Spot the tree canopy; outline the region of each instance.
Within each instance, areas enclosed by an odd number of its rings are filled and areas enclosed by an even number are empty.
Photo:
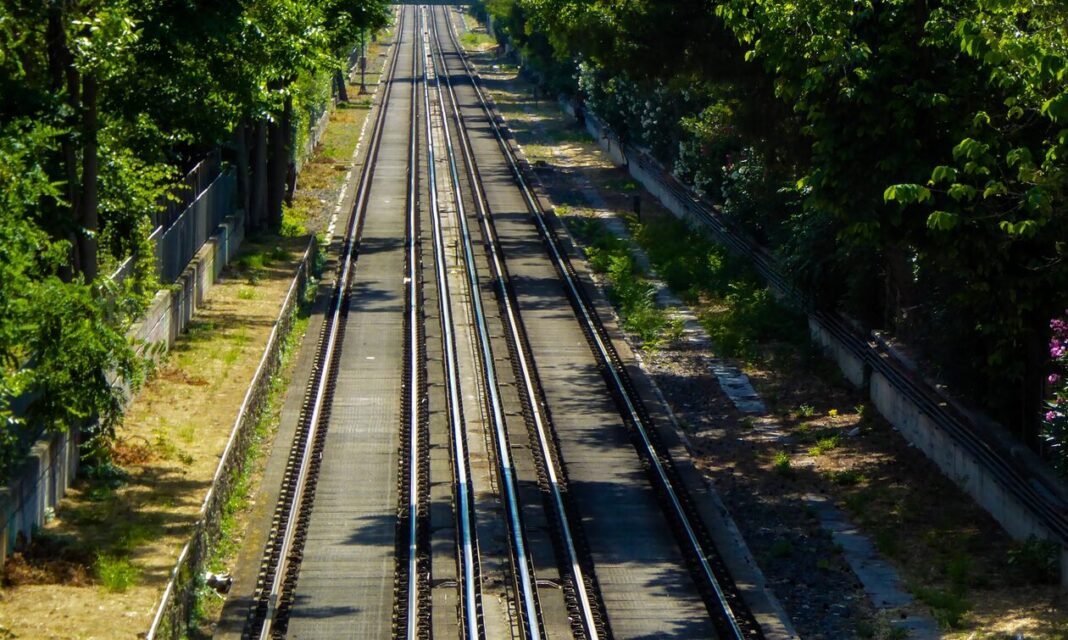
[[[499,36],[511,42],[545,83],[580,96],[621,138],[647,148],[677,174],[725,205],[723,210],[776,252],[816,304],[844,310],[869,328],[889,331],[920,349],[935,373],[1034,442],[1046,415],[1041,402],[1063,392],[1051,387],[1050,322],[1068,307],[1066,196],[1068,149],[1068,27],[1063,4],[1054,0],[897,0],[844,2],[752,0],[486,0]]]
[[[143,369],[124,333],[158,289],[154,254],[148,240],[154,215],[174,192],[177,179],[213,149],[222,149],[235,164],[244,194],[240,207],[249,212],[252,184],[284,195],[286,165],[292,163],[294,122],[283,120],[296,94],[317,83],[327,86],[364,30],[381,28],[389,17],[387,4],[380,0],[246,0],[221,3],[198,0],[52,0],[42,3],[0,2],[0,410],[4,444],[27,439],[25,425],[61,430],[98,418],[107,427],[121,414],[116,375],[135,384]],[[281,199],[276,197],[275,208],[248,220],[253,231],[281,219]],[[107,277],[130,257],[138,267],[120,286]],[[282,168],[271,180],[265,163],[250,160],[258,155]],[[272,142],[246,133],[273,128],[277,130]],[[14,455],[12,446],[0,446],[0,457]]]

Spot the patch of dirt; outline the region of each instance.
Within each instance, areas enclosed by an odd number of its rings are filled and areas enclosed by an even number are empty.
[[[112,458],[117,466],[125,468],[136,465],[144,465],[159,457],[149,441],[142,438],[137,438],[133,436],[117,439],[112,448]]]
[[[51,536],[44,535],[36,537],[27,549],[12,554],[3,565],[2,583],[4,587],[17,587],[31,585],[68,584],[75,586],[88,586],[94,583],[91,571],[92,558],[82,550]]]
[[[205,386],[209,385],[209,381],[201,376],[191,373],[180,368],[169,364],[164,364],[154,375],[165,381],[193,386]]]

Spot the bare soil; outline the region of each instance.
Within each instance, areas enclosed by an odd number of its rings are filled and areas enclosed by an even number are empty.
[[[954,628],[945,628],[945,637],[957,640],[991,638],[1068,638],[1068,621],[1060,588],[1040,582],[1029,568],[1008,559],[1022,547],[1010,540],[993,520],[941,474],[937,468],[865,404],[865,398],[851,389],[832,364],[800,344],[762,343],[751,360],[731,362],[748,374],[769,408],[769,417],[754,419],[738,414],[709,369],[710,354],[674,344],[647,354],[647,365],[682,422],[698,463],[718,489],[779,598],[804,638],[895,637],[885,618],[877,615],[853,574],[805,501],[811,495],[826,496],[848,515],[900,571],[909,590],[955,590],[968,608]],[[560,215],[595,215],[588,197],[593,191],[605,209],[621,216],[632,209],[632,197],[639,193],[626,171],[615,167],[585,131],[579,129],[554,101],[546,100],[516,73],[516,65],[482,49],[474,58],[502,114],[547,187]],[[647,194],[641,194],[643,220],[670,215]],[[912,609],[890,612],[900,618],[921,611],[938,616],[941,611],[918,601]],[[693,309],[699,314],[713,312],[718,301],[703,300]],[[774,423],[785,437],[769,438],[764,428]],[[468,28],[482,29],[469,18]]]

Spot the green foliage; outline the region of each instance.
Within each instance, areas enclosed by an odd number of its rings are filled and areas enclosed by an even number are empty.
[[[725,215],[775,252],[817,306],[843,308],[864,325],[897,333],[935,362],[947,381],[1030,438],[1034,439],[1047,360],[1036,355],[1049,337],[1048,320],[1068,306],[1068,227],[1063,220],[1068,189],[1068,57],[1063,3],[1053,0],[953,0],[949,2],[784,3],[771,0],[683,0],[671,3],[562,0],[491,0],[485,4],[501,34],[542,77],[577,76],[578,96],[620,139],[645,147],[680,176],[722,203]],[[662,273],[675,286],[695,270],[669,265]]]
[[[957,628],[962,625],[965,614],[971,609],[971,605],[966,599],[964,594],[954,590],[940,589],[932,587],[917,587],[912,591],[920,601],[930,606],[936,620],[942,625],[949,628]]]
[[[1008,553],[1008,564],[1029,582],[1044,584],[1056,583],[1060,576],[1060,547],[1056,542],[1038,539],[1032,536],[1025,541],[1014,546]]]
[[[253,120],[277,119],[287,103],[292,105],[298,131],[329,102],[329,76],[362,36],[385,25],[391,13],[381,0],[255,0],[239,3],[75,0],[61,3],[9,4],[0,10],[0,477],[7,474],[40,429],[62,430],[89,424],[85,449],[90,468],[105,468],[110,437],[121,414],[122,384],[136,389],[145,367],[123,335],[158,290],[151,218],[170,195],[178,176]],[[106,277],[131,259],[121,285]]]
[[[627,243],[607,230],[600,221],[593,219],[580,219],[570,222],[571,229],[587,243],[586,253],[591,266],[595,271],[604,275],[608,285],[608,296],[618,311],[625,330],[638,336],[645,348],[654,349],[663,344],[677,340],[681,334],[682,323],[657,304],[654,295],[654,287],[643,275],[635,263]]]

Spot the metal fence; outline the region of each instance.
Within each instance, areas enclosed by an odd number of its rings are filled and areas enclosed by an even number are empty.
[[[173,283],[227,215],[234,211],[234,199],[236,188],[236,178],[232,169],[216,175],[213,181],[204,188],[182,213],[167,227],[157,227],[150,237],[155,246],[160,281],[165,284]]]
[[[153,214],[152,220],[154,228],[169,228],[185,211],[218,177],[222,171],[221,153],[217,150],[210,154],[203,160],[193,167],[171,191],[173,197],[160,201],[161,209]]]

